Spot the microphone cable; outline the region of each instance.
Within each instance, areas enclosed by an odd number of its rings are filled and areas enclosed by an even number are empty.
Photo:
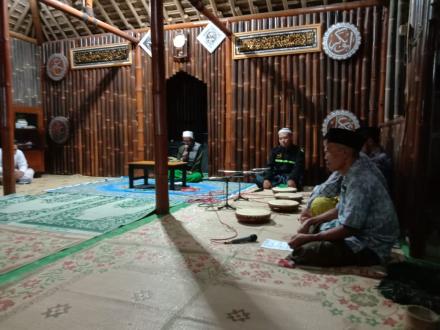
[[[211,238],[210,241],[211,243],[220,244],[224,244],[225,241],[228,241],[233,239],[237,237],[238,235],[238,231],[232,226],[222,221],[219,215],[219,213],[216,209],[215,213],[219,222],[228,229],[234,233],[232,236],[224,238]]]

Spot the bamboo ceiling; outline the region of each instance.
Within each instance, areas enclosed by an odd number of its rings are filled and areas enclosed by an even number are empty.
[[[60,11],[47,6],[37,0],[8,0],[10,27],[11,32],[33,38],[37,36],[35,25],[41,24],[41,30],[44,42],[97,34],[106,32],[98,28],[87,24],[81,20],[67,15]],[[90,2],[93,6],[93,12],[96,18],[122,30],[129,30],[150,27],[150,0],[131,0],[127,1],[117,0],[58,0],[81,10],[83,3]],[[333,4],[343,2],[350,2],[355,0],[202,0],[203,4],[217,17],[222,18],[286,10],[290,9]],[[207,20],[186,0],[164,0],[163,4],[165,24],[172,24]]]

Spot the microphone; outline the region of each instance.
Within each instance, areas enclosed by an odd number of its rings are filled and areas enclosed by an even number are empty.
[[[247,237],[240,238],[231,240],[232,241],[224,242],[224,244],[236,244],[249,243],[256,242],[258,237],[254,234],[251,235]]]

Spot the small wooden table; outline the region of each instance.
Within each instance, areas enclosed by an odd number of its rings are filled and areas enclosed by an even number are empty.
[[[154,169],[155,161],[143,160],[145,161],[140,161],[132,162],[128,163],[129,167],[129,188],[134,188],[134,180],[140,179],[144,179],[144,185],[147,186],[148,184],[148,173],[149,169]],[[167,165],[170,172],[169,178],[170,182],[170,190],[175,190],[175,170],[179,168],[182,172],[182,187],[187,187],[186,182],[186,162],[176,161],[168,161]],[[134,173],[135,169],[143,169],[143,175],[138,177],[134,177]]]

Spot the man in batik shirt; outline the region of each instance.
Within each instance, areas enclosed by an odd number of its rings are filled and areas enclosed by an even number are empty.
[[[318,216],[304,221],[297,234],[292,237],[289,244],[294,250],[290,256],[280,261],[283,266],[292,267],[297,264],[320,266],[367,265],[379,264],[386,261],[398,237],[399,231],[397,217],[386,187],[366,163],[358,159],[363,140],[357,133],[345,129],[331,128],[325,137],[325,157],[328,168],[332,171],[337,171],[342,177],[338,206]]]

